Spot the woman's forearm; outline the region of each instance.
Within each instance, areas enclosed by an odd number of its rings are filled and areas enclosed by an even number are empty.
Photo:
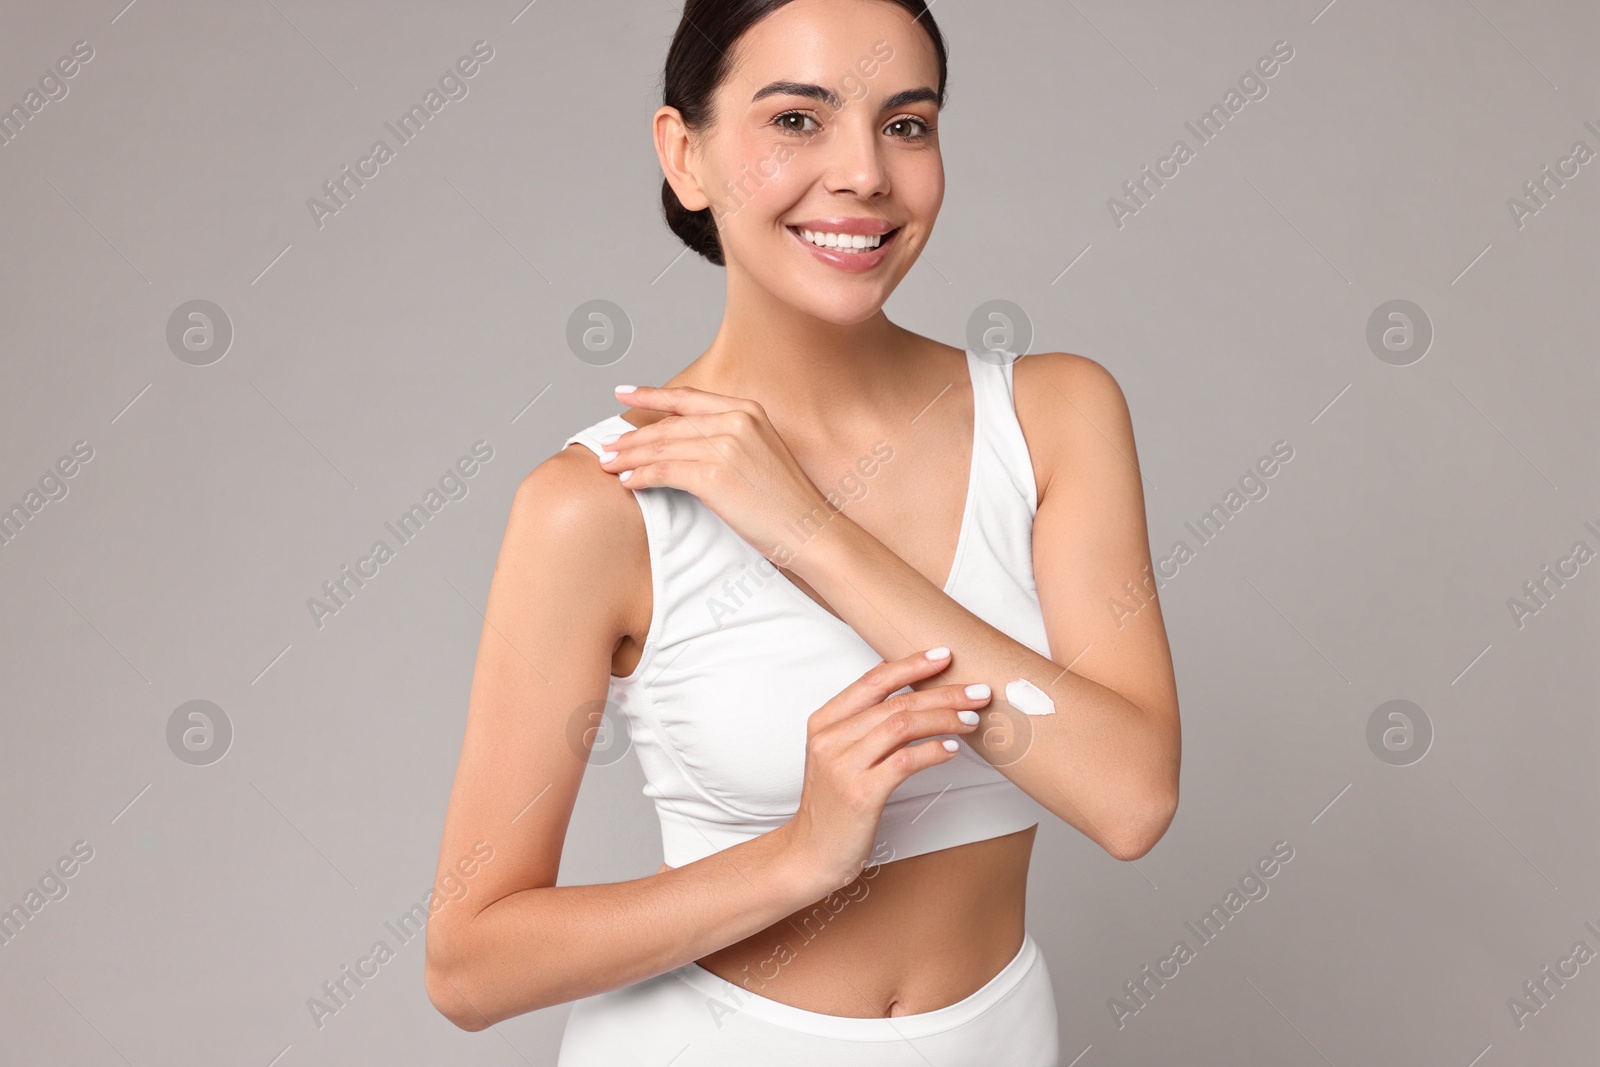
[[[450,918],[444,912],[427,926],[427,989],[434,1006],[464,1030],[480,1030],[510,1017],[640,982],[750,936],[838,889],[824,885],[803,865],[785,827],[687,864],[631,881],[590,885],[541,887],[514,892],[490,904],[475,915]]]
[[[994,700],[983,713],[986,724],[965,741],[1038,802],[1120,859],[1139,858],[1162,836],[1175,811],[1181,741],[1175,711],[1143,709],[1123,695],[1039,654],[983,619],[942,590],[847,516],[837,513],[822,532],[802,548],[788,568],[816,590],[865,641],[887,659],[904,655],[911,649],[944,644],[955,649],[954,674],[960,681],[989,683]],[[1017,678],[1032,684],[1048,701],[1052,714],[997,713],[1010,708],[1006,686]],[[1107,630],[1094,634],[1094,640],[1108,649],[1127,636]],[[952,678],[937,677],[912,684],[913,689],[948,683]]]

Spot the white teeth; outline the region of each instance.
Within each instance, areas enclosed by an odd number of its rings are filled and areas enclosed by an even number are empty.
[[[878,248],[882,241],[882,235],[858,235],[829,233],[800,229],[800,233],[804,239],[820,247],[857,251]]]

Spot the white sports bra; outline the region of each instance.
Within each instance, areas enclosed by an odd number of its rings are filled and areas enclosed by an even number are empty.
[[[653,600],[649,630],[637,666],[627,677],[610,676],[609,699],[625,720],[661,825],[664,863],[675,868],[777,828],[796,813],[802,784],[808,716],[883,658],[843,621],[811,599],[692,493],[658,485],[635,491],[647,533]],[[974,396],[974,447],[967,495],[955,557],[945,592],[974,614],[1041,655],[1050,656],[1032,568],[1032,530],[1038,495],[1030,457],[1013,405],[1011,363],[993,364],[967,352]],[[1020,831],[1040,821],[1048,811],[964,743],[954,759],[914,774],[891,793],[881,818],[873,862],[895,860]],[[566,438],[601,454],[600,438],[636,428],[617,414]]]

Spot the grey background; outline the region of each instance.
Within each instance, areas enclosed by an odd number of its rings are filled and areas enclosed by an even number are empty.
[[[156,1064],[553,1063],[565,1005],[464,1035],[427,1004],[417,938],[319,1029],[305,1004],[430,888],[488,584],[514,486],[570,433],[617,410],[612,384],[661,382],[704,348],[721,316],[723,273],[683,250],[660,221],[649,120],[676,11],[670,4],[213,2],[6,3],[0,40],[0,102],[9,107],[81,39],[96,54],[0,154],[3,337],[0,504],[9,509],[80,439],[95,455],[1,552],[5,740],[0,759],[0,905],[10,907],[80,839],[95,855],[0,953],[0,1059],[7,1063]],[[887,309],[900,324],[959,345],[971,310],[996,297],[1026,309],[1040,350],[1088,354],[1119,377],[1134,412],[1155,553],[1164,552],[1279,439],[1295,457],[1161,593],[1181,691],[1185,747],[1181,810],[1155,852],[1124,865],[1061,824],[1042,826],[1031,879],[1029,925],[1047,953],[1061,1007],[1063,1064],[1512,1064],[1592,1063],[1600,1044],[1600,962],[1591,962],[1519,1030],[1506,1002],[1581,940],[1597,951],[1595,649],[1600,563],[1590,563],[1519,629],[1506,602],[1579,540],[1600,549],[1595,361],[1600,162],[1591,162],[1519,229],[1506,202],[1580,139],[1598,150],[1600,11],[1587,2],[983,3],[944,0],[935,11],[952,49],[951,99],[941,127],[949,189],[935,237]],[[655,827],[632,756],[587,774],[565,855],[563,884],[638,877],[660,862]],[[413,142],[319,230],[305,204],[480,39],[495,54]],[[493,461],[321,629],[305,605],[480,438]],[[1106,205],[1280,39],[1296,53],[1212,143],[1119,230]],[[1281,839],[1296,851],[1269,886],[1120,1030],[1108,1005]],[[595,368],[566,349],[568,314],[595,297],[624,307],[636,337],[621,363]],[[1367,347],[1368,316],[1394,298],[1424,308],[1436,335],[1421,361],[1393,367]],[[195,298],[217,303],[236,333],[224,359],[193,367],[167,347],[168,317]],[[1419,705],[1435,733],[1421,761],[1394,767],[1368,749],[1367,719],[1392,698]],[[234,731],[225,759],[193,767],[167,747],[173,709],[200,698],[221,707]]]

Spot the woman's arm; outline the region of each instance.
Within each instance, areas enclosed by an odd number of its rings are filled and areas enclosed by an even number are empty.
[[[984,725],[966,741],[1039,802],[1119,859],[1137,859],[1155,845],[1170,823],[1177,805],[1180,747],[1178,704],[1168,641],[1153,589],[1145,588],[1150,563],[1141,479],[1126,402],[1112,375],[1092,360],[1067,353],[1023,357],[1014,367],[1018,415],[1026,427],[1030,448],[1045,474],[1033,531],[1034,573],[1052,659],[1040,655],[974,615],[841,512],[833,516],[788,566],[885,658],[922,646],[944,643],[953,649],[951,669],[913,688],[956,680],[989,683],[995,698]],[[1013,679],[1026,679],[1050,697],[1055,714],[995,716]],[[1127,605],[1120,614],[1107,607],[1115,600]],[[1145,606],[1128,594],[1130,582]]]
[[[426,988],[433,1005],[464,1030],[478,1030],[513,1016],[643,980],[745,938],[837,889],[821,884],[789,845],[787,827],[675,869],[621,883],[555,887],[563,844],[586,762],[588,712],[606,698],[613,651],[624,632],[628,590],[649,568],[642,517],[629,491],[579,447],[554,456],[525,478],[515,496],[487,603],[470,696],[462,749],[446,815],[436,884],[452,891],[426,924]]]

